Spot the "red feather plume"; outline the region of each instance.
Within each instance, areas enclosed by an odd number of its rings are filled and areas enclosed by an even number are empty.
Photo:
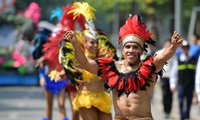
[[[139,20],[139,16],[138,15],[134,15],[131,20],[131,18],[128,18],[124,26],[121,27],[119,32],[120,38],[119,42],[123,42],[121,41],[125,38],[124,37],[130,34],[134,34],[137,35],[142,38],[145,43],[152,35],[152,33],[147,30],[147,26]]]
[[[129,90],[129,92],[132,92],[134,88],[131,77],[127,78],[127,87]],[[136,88],[135,87],[135,89],[136,89]]]
[[[74,20],[74,16],[73,13],[69,14],[68,12],[76,8],[72,5],[68,7],[64,7],[62,8],[64,12],[62,17],[60,21],[61,25],[68,28],[68,29],[73,30],[74,30],[75,23],[77,22],[83,31],[85,28],[85,20],[84,16],[80,15],[82,14],[78,15]]]
[[[49,40],[48,42],[43,45],[43,51],[45,54],[45,60],[49,63],[50,69],[51,70],[58,69],[56,70],[61,70],[62,68],[62,67],[59,62],[59,58],[58,60],[60,46],[59,45],[61,40],[62,40],[64,33],[61,29],[60,31],[55,32],[54,31],[51,35],[48,40]]]
[[[118,90],[117,88],[118,91],[123,90],[125,86],[124,85],[124,78],[121,78],[118,83]]]

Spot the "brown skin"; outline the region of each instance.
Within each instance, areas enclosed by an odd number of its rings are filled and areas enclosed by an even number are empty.
[[[53,104],[53,100],[54,94],[47,90],[44,90],[44,94],[46,99],[46,109],[45,107],[46,116],[50,119],[48,120],[52,120],[52,116]],[[66,96],[65,92],[65,88],[63,88],[60,92],[57,97],[58,101],[59,112],[60,120],[63,120],[66,115],[65,104],[65,100]],[[41,78],[40,80],[43,85],[44,85],[46,84],[44,79]]]
[[[123,54],[125,61],[126,59],[125,66],[133,66],[137,65],[140,61],[140,58],[139,58],[143,51],[142,50],[142,49],[138,44],[129,42],[130,43],[126,43],[123,47],[122,56]]]
[[[44,88],[44,93],[46,101],[46,107],[45,109],[46,117],[50,119],[48,120],[52,120],[53,103],[53,101],[54,94],[53,93],[45,89]],[[58,95],[57,96],[58,101],[59,115],[60,120],[61,120],[65,119],[63,118],[66,117],[65,101],[66,96],[65,92],[65,88],[62,88],[62,89]],[[36,61],[35,66],[38,67],[43,67],[45,62],[45,59],[43,55],[42,57],[41,57],[37,60]],[[45,86],[46,83],[45,78],[41,77],[40,80],[40,84],[42,87]]]
[[[71,107],[72,113],[72,120],[80,120],[79,117],[79,111],[74,110],[72,105],[72,101],[73,101],[75,97],[77,92],[73,91],[68,91],[68,95]]]
[[[79,111],[83,120],[111,120],[112,118],[111,114],[109,114],[102,112],[96,108],[94,107],[93,107],[89,109],[85,108],[81,108]],[[89,81],[91,82],[85,82],[79,85],[78,88],[79,90],[94,91],[103,91],[105,90],[103,86],[103,81],[99,80],[99,78],[95,78],[95,79]],[[96,54],[96,53],[98,49],[98,41],[95,41],[88,37],[85,37],[86,41],[85,39],[84,47],[85,49],[95,54]],[[88,61],[92,61],[96,58],[91,58],[87,57],[87,58]]]
[[[74,99],[77,93],[77,91],[72,91],[74,90],[70,91],[69,89],[68,93],[68,97],[70,102],[72,114],[72,120],[79,120],[79,111],[74,110],[72,106],[72,102]],[[64,78],[65,76],[66,75],[64,70],[61,70],[63,71],[58,72],[55,77],[55,78],[60,80]],[[56,81],[58,81],[57,79]]]
[[[150,117],[152,116],[151,112],[150,99],[154,86],[156,82],[156,76],[154,73],[152,79],[154,81],[150,83],[150,87],[147,87],[147,91],[139,91],[136,93],[131,93],[128,97],[124,94],[123,93],[120,97],[116,96],[118,95],[116,88],[113,91],[113,101],[115,113],[115,116],[133,116],[144,117],[148,116]],[[164,52],[155,56],[153,60],[153,64],[154,64],[156,68],[155,72],[159,72],[163,67],[166,61],[170,59],[175,53],[177,48],[181,46],[183,39],[177,32],[174,32],[173,36],[171,38],[171,42],[170,46],[166,48]],[[98,69],[98,65],[95,61],[87,60],[77,43],[75,34],[73,31],[67,30],[65,32],[65,39],[71,41],[75,49],[75,55],[77,60],[82,67],[88,71],[94,74],[97,74]],[[134,67],[136,65],[140,62],[140,56],[143,51],[142,50],[138,44],[134,43],[127,43],[123,48],[122,52],[124,56],[124,62],[126,66]]]

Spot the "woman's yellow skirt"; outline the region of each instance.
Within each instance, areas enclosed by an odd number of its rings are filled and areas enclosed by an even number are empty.
[[[91,108],[92,106],[97,108],[101,111],[107,113],[111,113],[111,106],[112,102],[110,94],[105,91],[100,91],[96,92],[90,91],[78,91],[78,93],[76,97],[75,98],[72,103],[73,107],[75,110],[79,110],[79,108],[83,107],[87,108]]]

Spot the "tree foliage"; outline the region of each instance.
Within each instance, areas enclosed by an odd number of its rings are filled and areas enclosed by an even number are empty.
[[[134,13],[134,10],[137,9],[139,13],[145,15],[151,13],[149,14],[154,14],[158,20],[162,22],[166,21],[169,14],[169,11],[175,7],[173,6],[169,6],[171,2],[175,2],[175,0],[17,0],[15,6],[17,10],[24,10],[29,4],[29,3],[34,1],[38,3],[42,9],[42,19],[49,19],[50,14],[52,9],[58,6],[61,7],[70,3],[77,2],[75,1],[80,1],[87,2],[96,9],[96,13],[98,17],[99,16],[104,17],[105,22],[111,22],[114,18],[114,11],[118,10],[119,11],[120,19],[124,20],[127,19],[128,14],[130,13]],[[185,32],[187,32],[189,22],[191,14],[192,9],[193,5],[194,7],[198,1],[199,0],[184,0],[182,1],[183,27]]]

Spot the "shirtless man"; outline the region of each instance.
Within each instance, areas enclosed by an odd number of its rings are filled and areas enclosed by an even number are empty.
[[[156,44],[151,38],[152,34],[146,29],[146,25],[139,20],[141,20],[140,16],[135,15],[127,20],[124,26],[120,28],[120,33],[119,31],[120,38],[119,42],[122,42],[122,52],[124,59],[120,61],[113,61],[112,59],[100,58],[96,60],[92,60],[88,61],[80,48],[76,39],[75,32],[68,30],[65,31],[64,39],[71,41],[74,47],[75,51],[75,55],[78,62],[83,68],[92,73],[100,75],[105,82],[106,88],[112,89],[113,95],[113,102],[114,106],[115,116],[114,120],[153,120],[150,103],[150,97],[154,88],[158,74],[162,71],[162,69],[168,59],[169,59],[173,56],[177,49],[182,43],[183,39],[176,31],[171,38],[171,45],[162,52],[164,53],[153,56],[149,56],[143,61],[140,60],[140,57],[147,46],[145,43],[149,43]]]

